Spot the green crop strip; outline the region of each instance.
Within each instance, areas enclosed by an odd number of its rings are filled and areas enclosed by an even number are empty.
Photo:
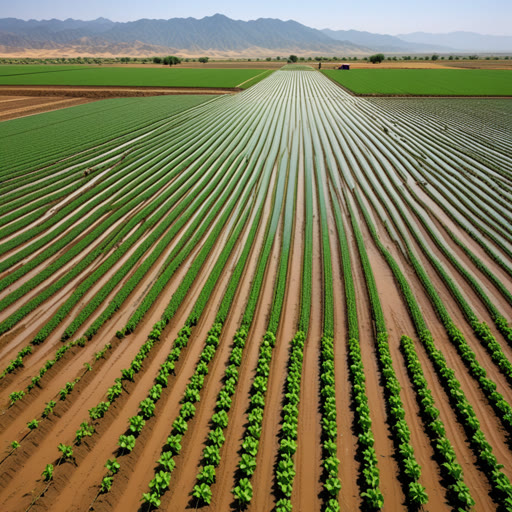
[[[410,430],[405,419],[405,413],[400,396],[400,384],[394,371],[388,343],[388,334],[386,330],[384,317],[381,307],[375,280],[366,251],[363,238],[352,208],[348,194],[344,194],[358,248],[368,291],[376,332],[376,340],[378,357],[385,384],[389,423],[392,429],[400,468],[407,485],[406,497],[411,506],[420,507],[428,502],[428,497],[424,488],[419,482],[421,474],[421,468],[414,455],[414,450],[410,442]]]
[[[451,96],[512,96],[511,77],[512,72],[508,70],[463,70],[441,69],[408,69],[404,70],[396,69],[355,69],[348,72],[336,70],[323,70],[322,72],[333,81],[337,82],[358,94],[399,95],[428,95]]]
[[[432,336],[428,331],[419,306],[405,277],[392,256],[380,241],[374,226],[361,201],[360,205],[373,238],[379,249],[386,259],[401,290],[420,340],[423,344],[436,369],[439,379],[443,384],[465,429],[469,429],[469,433],[475,453],[479,458],[483,452],[483,460],[487,460],[484,467],[489,464],[493,474],[487,473],[491,484],[497,492],[510,502],[512,487],[507,477],[500,471],[500,467],[492,453],[492,448],[486,440],[479,427],[479,423],[473,410],[462,390],[453,370],[448,367],[441,351],[436,349]],[[483,391],[492,401],[502,420],[507,424],[512,417],[509,406],[500,393],[496,392],[496,384],[490,379],[486,377],[485,371],[477,362],[474,354],[469,348],[461,333],[452,323],[447,330],[449,337],[454,343],[458,343],[457,347],[464,361],[469,367],[472,374],[478,381]],[[428,280],[427,275],[423,272],[424,280]],[[437,302],[442,305],[438,297]]]

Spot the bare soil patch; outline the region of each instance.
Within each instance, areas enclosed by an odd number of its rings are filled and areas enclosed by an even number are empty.
[[[44,96],[37,97],[27,96],[19,96],[21,97],[11,98],[4,100],[0,96],[0,121],[3,121],[17,118],[65,108],[91,102],[96,100],[89,98],[73,98],[57,96],[48,97]]]

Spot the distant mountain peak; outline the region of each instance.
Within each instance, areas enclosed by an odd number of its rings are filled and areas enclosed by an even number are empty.
[[[170,52],[187,56],[193,53],[233,57],[239,55],[251,56],[251,51],[258,51],[260,56],[271,56],[291,54],[310,56],[337,56],[368,55],[377,51],[393,53],[416,53],[465,51],[512,51],[512,37],[498,36],[487,36],[466,32],[456,32],[449,34],[435,34],[419,33],[395,36],[352,30],[318,30],[304,25],[294,20],[281,20],[273,18],[260,18],[248,21],[234,20],[219,12],[202,18],[143,19],[127,22],[115,22],[103,17],[87,21],[71,19],[31,20],[27,21],[11,18],[0,19],[0,44],[6,48],[5,52],[9,55],[9,48],[26,49],[60,49],[81,44],[85,40],[90,41],[92,46],[104,49],[137,47],[138,52],[143,46],[149,53],[153,47],[160,52]]]

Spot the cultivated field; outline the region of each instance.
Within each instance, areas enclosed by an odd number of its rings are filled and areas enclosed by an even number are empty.
[[[61,85],[84,86],[129,86],[160,87],[233,88],[237,87],[247,88],[269,75],[272,71],[268,70],[254,69],[190,69],[165,67],[157,68],[93,66],[1,65],[0,70],[0,85]]]
[[[512,96],[512,70],[489,70],[423,69],[357,69],[346,72],[339,70],[327,70],[323,71],[326,76],[357,94],[368,95],[411,95],[434,96]]]
[[[0,124],[0,406],[0,503],[5,511],[121,511],[134,510],[286,511],[423,510],[512,510],[512,352],[512,101],[504,99],[372,99],[353,97],[319,72],[293,70],[277,71],[243,93],[226,96],[174,96],[106,100]]]

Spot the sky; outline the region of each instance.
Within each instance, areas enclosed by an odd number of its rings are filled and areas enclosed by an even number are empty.
[[[512,1],[508,0],[409,0],[320,0],[306,2],[302,0],[259,0],[255,2],[245,2],[238,0],[218,0],[214,2],[207,0],[180,1],[162,0],[87,0],[83,2],[73,2],[69,0],[0,0],[0,18],[13,17],[24,19],[62,19],[71,18],[87,20],[103,17],[116,21],[129,21],[145,18],[167,19],[177,17],[189,17],[200,18],[220,13],[234,19],[247,20],[261,18],[278,18],[284,20],[292,19],[313,28],[352,29],[392,35],[421,31],[425,32],[442,33],[461,30],[496,35],[512,35]]]

